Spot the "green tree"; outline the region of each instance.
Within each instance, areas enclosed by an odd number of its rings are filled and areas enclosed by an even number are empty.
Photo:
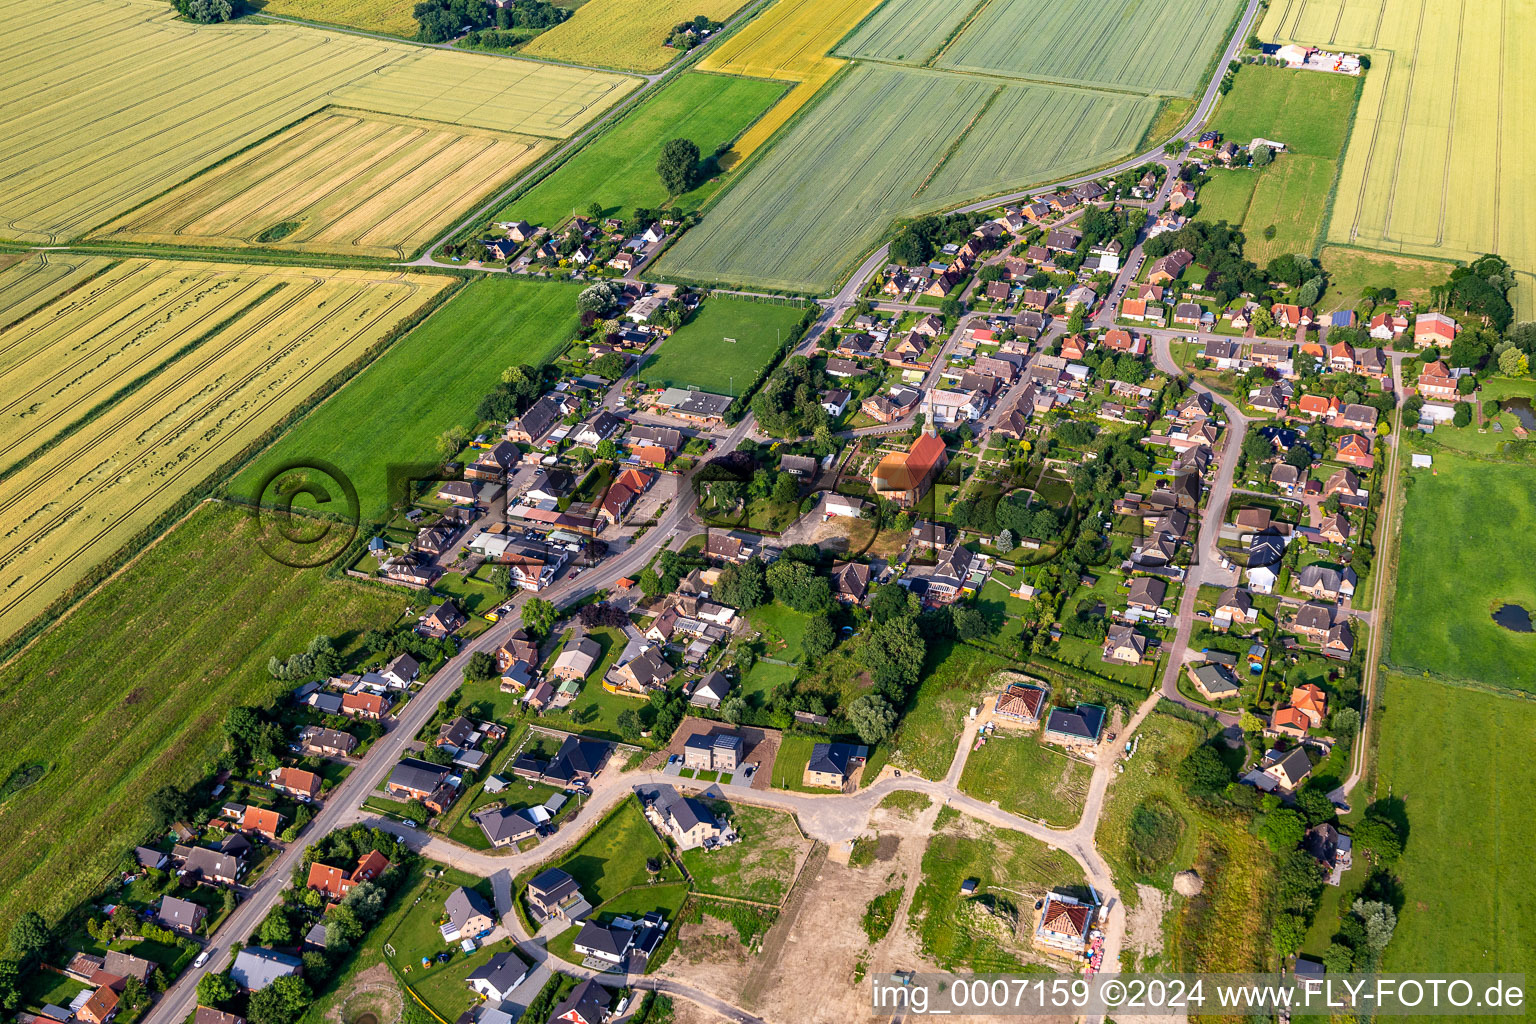
[[[785,505],[796,502],[799,496],[799,485],[792,474],[785,472],[780,472],[775,479],[772,492],[772,499],[776,504]]]
[[[643,725],[637,712],[633,709],[626,709],[617,716],[616,725],[621,735],[627,741],[632,743],[640,740],[643,729]]]
[[[9,953],[21,966],[24,970],[40,961],[51,939],[51,933],[45,919],[37,911],[26,911],[14,922],[9,933]]]
[[[238,987],[227,973],[215,973],[209,972],[199,978],[196,987],[198,1004],[218,1009],[238,994]]]
[[[1231,774],[1221,757],[1208,743],[1196,748],[1180,762],[1178,769],[1179,779],[1186,789],[1193,794],[1207,796],[1221,792],[1231,780]]]
[[[484,682],[495,678],[499,675],[496,657],[488,651],[477,651],[472,653],[465,667],[464,674],[466,679],[473,682]]]
[[[722,720],[729,724],[734,725],[740,723],[746,715],[749,709],[746,700],[738,694],[729,697],[723,701],[719,709]]]
[[[294,1024],[307,1010],[311,1001],[311,994],[307,984],[301,977],[290,976],[279,978],[250,996],[247,1018],[250,1024]]]
[[[521,615],[524,627],[531,636],[541,638],[548,636],[559,616],[558,609],[548,600],[532,597],[527,600],[522,607]]]
[[[1274,158],[1273,150],[1269,147],[1264,145],[1260,145],[1253,148],[1250,153],[1251,160],[1254,166],[1262,168],[1270,164]]]
[[[832,650],[836,642],[836,632],[829,617],[823,615],[812,618],[807,625],[802,640],[802,650],[808,662],[814,662]]]
[[[847,715],[849,723],[863,742],[870,745],[878,744],[891,734],[897,718],[897,713],[884,698],[872,694],[866,694],[853,702],[849,707]]]
[[[669,194],[678,195],[693,189],[698,177],[700,153],[696,144],[687,139],[675,138],[664,144],[657,166],[657,171]]]
[[[1384,817],[1368,812],[1366,816],[1353,830],[1352,835],[1354,845],[1368,852],[1381,863],[1391,863],[1401,856],[1402,842],[1398,827],[1391,821]]]
[[[1278,853],[1293,849],[1302,841],[1306,830],[1300,815],[1295,811],[1288,808],[1280,808],[1264,815],[1259,824],[1258,833],[1267,842],[1271,849]]]
[[[618,379],[623,373],[625,366],[623,357],[616,353],[610,352],[600,357],[590,365],[591,371],[610,381]]]
[[[596,447],[596,454],[597,458],[609,461],[615,461],[619,456],[619,452],[617,444],[612,438],[604,438]]]
[[[1453,425],[1459,428],[1463,428],[1469,425],[1472,419],[1472,413],[1471,406],[1465,402],[1457,402],[1454,407],[1453,418]]]
[[[952,606],[952,620],[958,637],[963,640],[980,640],[990,635],[991,629],[985,615],[977,608],[968,604]]]

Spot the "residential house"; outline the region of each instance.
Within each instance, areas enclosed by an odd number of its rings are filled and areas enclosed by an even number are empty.
[[[605,962],[616,967],[630,963],[632,958],[642,965],[656,949],[665,933],[667,926],[658,912],[651,912],[639,924],[622,918],[605,926],[588,921],[583,924],[573,943],[574,950],[585,957]],[[568,1014],[562,1015],[558,1006],[553,1020],[574,1020]]]
[[[580,984],[554,1008],[549,1017],[549,1024],[605,1024],[611,1015],[613,994],[593,980],[589,979]]]
[[[1352,534],[1352,527],[1347,517],[1341,513],[1335,513],[1325,517],[1318,531],[1320,537],[1324,540],[1334,544],[1344,544]]]
[[[870,578],[870,568],[866,563],[852,562],[844,562],[832,573],[831,582],[834,598],[845,603],[861,604],[867,594]]]
[[[607,522],[613,525],[620,525],[636,499],[650,486],[654,479],[653,475],[634,467],[627,467],[613,480],[603,497],[599,511],[600,516]]]
[[[119,992],[111,984],[103,984],[98,986],[78,1008],[75,1013],[75,1019],[84,1024],[108,1024],[116,1015],[120,1000]]]
[[[587,679],[602,657],[602,649],[599,643],[590,637],[580,637],[569,642],[557,657],[550,671],[550,675],[557,679],[577,681]]]
[[[1239,587],[1229,587],[1218,597],[1212,623],[1221,628],[1229,628],[1234,623],[1250,623],[1256,620],[1257,615],[1250,592]]]
[[[506,440],[530,444],[535,444],[545,437],[567,413],[558,400],[550,395],[545,395],[535,402],[507,427],[505,434]]]
[[[341,699],[341,714],[348,717],[372,720],[380,720],[391,704],[387,695],[362,691],[344,694]]]
[[[539,920],[569,920],[579,916],[588,907],[575,880],[566,872],[557,868],[548,868],[533,878],[529,883],[525,893],[528,904]]]
[[[704,554],[709,559],[726,562],[745,562],[752,556],[753,550],[743,538],[727,533],[712,530],[707,533]]]
[[[1198,326],[1204,313],[1202,308],[1198,303],[1183,302],[1177,304],[1174,309],[1173,321],[1175,325],[1184,326]]]
[[[1369,333],[1372,339],[1383,341],[1390,341],[1398,337],[1407,330],[1409,323],[1406,317],[1399,314],[1383,312],[1375,315],[1369,322]]]
[[[1287,494],[1291,494],[1302,481],[1302,473],[1297,468],[1285,463],[1278,463],[1271,469],[1270,482]]]
[[[1437,360],[1423,367],[1417,381],[1417,389],[1420,395],[1429,398],[1454,400],[1458,397],[1457,380],[1443,361]]]
[[[407,756],[394,766],[386,784],[388,792],[393,796],[407,800],[418,800],[434,813],[443,813],[457,795],[450,768]]]
[[[494,929],[496,922],[496,912],[478,892],[458,886],[446,899],[443,909],[448,920],[439,928],[446,942],[457,942],[467,939],[478,939]]]
[[[622,424],[622,420],[609,411],[604,408],[576,427],[571,436],[571,440],[578,445],[594,447],[614,434]]]
[[[1341,406],[1336,398],[1319,395],[1308,394],[1300,397],[1297,403],[1297,409],[1299,413],[1314,419],[1336,416]]]
[[[1312,641],[1319,642],[1326,638],[1333,624],[1333,606],[1309,602],[1298,608],[1290,626],[1291,630]]]
[[[1094,907],[1069,896],[1052,892],[1047,894],[1034,933],[1034,941],[1041,945],[1066,952],[1078,957],[1082,955],[1087,944],[1094,915]]]
[[[1312,766],[1304,747],[1298,746],[1284,752],[1274,749],[1267,751],[1261,763],[1261,773],[1284,791],[1293,792],[1310,775]]]
[[[180,877],[204,883],[230,886],[236,884],[245,866],[241,857],[233,853],[200,846],[196,847],[177,845],[172,850],[171,859]],[[110,970],[111,953],[108,960]]]
[[[1221,700],[1239,696],[1241,687],[1230,671],[1224,666],[1207,661],[1198,663],[1192,662],[1187,664],[1189,674],[1197,690],[1209,700]]]
[[[1370,441],[1361,434],[1352,433],[1339,438],[1334,456],[1337,461],[1348,463],[1364,470],[1370,470],[1374,463]]]
[[[1295,584],[1298,590],[1315,599],[1333,601],[1354,596],[1356,577],[1352,569],[1337,570],[1316,564],[1305,566],[1298,574]]]
[[[1335,494],[1354,496],[1360,495],[1359,479],[1352,469],[1342,468],[1333,473],[1325,483],[1322,492],[1322,497],[1326,498]]]
[[[688,693],[689,704],[696,707],[718,708],[728,695],[732,687],[730,680],[720,671],[713,671],[691,683]]]
[[[1129,588],[1128,607],[1151,613],[1155,612],[1161,608],[1167,592],[1167,583],[1159,577],[1147,576],[1133,579]]]
[[[645,698],[651,691],[664,687],[673,674],[673,670],[656,647],[646,647],[637,655],[628,661],[610,670],[603,685],[612,692]]]
[[[1043,738],[1048,741],[1061,743],[1070,747],[1092,746],[1097,743],[1107,716],[1107,709],[1100,705],[1080,703],[1073,708],[1059,707],[1052,708],[1046,720]]]
[[[228,973],[230,978],[241,988],[249,992],[261,991],[273,982],[283,977],[297,976],[302,973],[302,961],[297,957],[265,948],[248,946],[238,951]]]
[[[302,802],[308,802],[318,798],[321,791],[321,778],[314,773],[290,767],[282,767],[271,771],[271,786],[275,791],[294,797]]]
[[[241,832],[255,833],[271,841],[276,841],[281,830],[282,815],[273,810],[250,805],[245,807],[241,820]]]
[[[356,867],[349,870],[315,861],[311,865],[305,887],[324,893],[333,900],[339,900],[348,894],[356,885],[378,879],[391,866],[388,857],[376,850],[371,850],[359,857]]]
[[[122,978],[132,977],[142,983],[147,983],[159,967],[155,962],[123,952],[109,949],[104,955],[102,968],[107,974]]]
[[[492,482],[503,482],[516,465],[520,454],[517,446],[507,440],[500,440],[480,454],[473,463],[465,468],[464,473],[465,477],[472,480]]]
[[[508,951],[496,954],[466,977],[468,986],[487,1000],[498,1003],[507,1000],[515,989],[526,979],[529,973],[529,967],[516,952]]]
[[[245,1019],[234,1014],[199,1005],[194,1016],[193,1024],[246,1024]]]
[[[820,787],[842,789],[854,770],[863,764],[867,758],[868,748],[844,743],[816,743],[813,748],[803,775],[803,784]]]
[[[1325,656],[1340,659],[1347,659],[1352,656],[1355,641],[1352,629],[1347,619],[1341,619],[1332,626],[1321,644],[1322,652]]]
[[[1016,683],[1010,683],[1000,692],[995,705],[995,715],[1033,725],[1038,722],[1048,696],[1047,692],[1043,687]]]
[[[417,628],[424,635],[441,638],[451,636],[468,623],[468,617],[451,601],[445,600],[428,610]]]
[[[1193,254],[1186,249],[1178,249],[1153,261],[1148,272],[1147,282],[1154,285],[1167,284],[1178,279],[1193,262]]]
[[[1430,312],[1417,315],[1414,324],[1414,344],[1421,348],[1432,345],[1445,349],[1450,346],[1459,330],[1457,323],[1454,319],[1441,312]]]
[[[706,805],[690,797],[680,796],[668,790],[664,790],[646,804],[646,815],[661,833],[671,839],[680,851],[684,851],[713,845],[725,834],[725,830]]]
[[[1139,664],[1144,659],[1147,647],[1146,639],[1137,633],[1132,627],[1121,625],[1109,626],[1108,634],[1103,646],[1103,660],[1126,664]]]
[[[207,910],[199,904],[170,895],[163,895],[155,917],[161,926],[184,935],[194,935],[201,926],[207,914]]]
[[[825,369],[828,376],[844,379],[853,378],[866,375],[869,371],[864,367],[851,360],[839,358],[828,358]]]

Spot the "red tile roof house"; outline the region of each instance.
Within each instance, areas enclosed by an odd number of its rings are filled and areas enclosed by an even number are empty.
[[[1340,406],[1337,398],[1309,394],[1301,396],[1297,404],[1297,413],[1314,418],[1331,417],[1339,411]]]
[[[1420,347],[1432,345],[1444,347],[1452,343],[1459,329],[1455,320],[1442,313],[1433,312],[1417,315],[1414,326],[1414,343]]]
[[[270,840],[276,840],[281,829],[282,816],[275,811],[248,805],[245,810],[241,824],[242,831],[253,832]]]
[[[321,790],[321,781],[319,776],[311,772],[289,767],[283,767],[273,771],[270,784],[274,790],[303,800],[312,800],[319,797]]]
[[[1446,398],[1455,398],[1457,394],[1456,379],[1451,376],[1448,368],[1443,361],[1435,361],[1423,367],[1417,382],[1417,390],[1423,397]]]
[[[388,699],[383,695],[364,692],[345,694],[342,699],[342,714],[350,717],[374,720],[380,719],[388,708]]]
[[[1350,464],[1364,470],[1369,470],[1375,465],[1370,442],[1363,436],[1357,433],[1352,433],[1340,438],[1335,456],[1336,460]]]

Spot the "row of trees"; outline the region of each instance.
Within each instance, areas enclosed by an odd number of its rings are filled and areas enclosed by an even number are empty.
[[[424,0],[413,7],[413,15],[418,25],[418,39],[433,43],[442,42],[453,38],[466,29],[545,29],[558,24],[570,16],[571,11],[541,0],[517,0],[507,7],[499,7],[487,0]]]

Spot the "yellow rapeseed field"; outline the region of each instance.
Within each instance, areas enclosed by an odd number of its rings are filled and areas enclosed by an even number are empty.
[[[488,185],[507,180],[548,148],[546,140],[334,108],[320,113],[135,210],[92,235],[97,238],[148,243],[210,245],[239,248],[268,244],[287,249],[401,258],[431,241],[453,216],[486,193]]]
[[[0,237],[31,242],[56,242],[81,236],[211,165],[292,125],[330,103],[477,128],[554,138],[567,137],[638,84],[638,79],[605,72],[421,47],[283,23],[197,25],[177,20],[169,4],[112,0],[0,0],[0,16],[14,41],[0,55]]]
[[[1536,137],[1527,128],[1536,112],[1536,71],[1525,57],[1536,45],[1536,20],[1508,11],[1502,0],[1471,0],[1454,4],[1422,0],[1279,0],[1270,7],[1261,33],[1268,40],[1313,44],[1325,49],[1369,52],[1372,60],[1340,176],[1328,237],[1330,242],[1447,259],[1468,259],[1487,252],[1499,252],[1521,271],[1524,281],[1514,294],[1522,317],[1536,316]]]
[[[273,267],[129,259],[94,272],[0,331],[0,465],[9,474],[0,485],[0,634],[12,635],[297,407],[449,283],[446,278],[373,271]],[[14,281],[33,265],[30,261],[0,271],[0,299],[25,289]]]
[[[686,51],[669,48],[664,45],[674,26],[701,14],[722,23],[744,6],[746,0],[588,0],[565,22],[536,36],[520,51],[526,55],[607,67],[652,72],[661,70]]]
[[[737,161],[752,153],[799,110],[846,64],[827,53],[882,1],[878,0],[780,0],[709,54],[699,65],[701,69],[754,77],[793,81],[799,83],[771,110],[743,134],[731,148]]]

